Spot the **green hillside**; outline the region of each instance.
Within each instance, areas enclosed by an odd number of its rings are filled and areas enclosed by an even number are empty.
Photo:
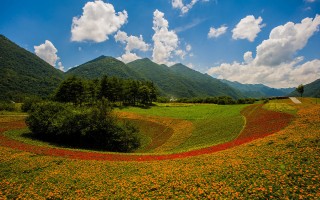
[[[176,97],[193,97],[216,96],[222,96],[227,95],[232,97],[237,98],[241,97],[241,94],[232,88],[209,76],[196,71],[192,70],[185,66],[181,64],[176,64],[175,66],[169,67],[165,65],[159,65],[153,62],[149,59],[145,58],[128,63],[127,65],[148,79],[154,82],[162,92],[164,95]]]
[[[75,75],[84,78],[92,79],[97,78],[99,78],[105,75],[110,76],[115,76],[120,78],[129,79],[142,79],[141,75],[137,73],[128,67],[127,65],[120,61],[112,57],[105,56],[102,56],[83,64],[71,69],[65,73],[67,74],[65,75]]]
[[[304,91],[303,96],[306,97],[320,97],[320,79],[319,79],[315,80],[315,81],[308,84],[304,85]],[[294,91],[287,96],[300,96],[300,94],[298,92]]]
[[[177,97],[191,97],[201,95],[200,91],[195,91],[193,90],[189,80],[179,76],[177,74],[170,70],[170,68],[164,65],[159,65],[153,62],[147,58],[143,59],[137,60],[127,64],[130,68],[136,71],[141,74],[149,80],[153,81],[158,87],[162,95],[172,96]]]
[[[203,93],[204,93],[211,96],[220,96],[227,95],[235,98],[244,97],[242,93],[236,89],[231,87],[224,83],[219,80],[212,77],[207,74],[203,74],[188,67],[180,63],[174,65],[170,67],[171,70],[177,73],[182,77],[192,81],[191,83],[194,89],[199,91],[203,91]]]
[[[23,97],[28,96],[36,95],[44,97],[48,96],[57,86],[62,80],[64,75],[60,70],[58,70],[47,63],[34,54],[20,47],[2,35],[0,35],[0,99],[5,100],[3,99],[18,101],[22,99]]]
[[[235,81],[235,82],[230,81],[226,80],[222,80],[222,82],[223,82],[234,88],[238,89],[241,92],[247,97],[256,98],[267,97],[282,96],[286,96],[295,89],[293,88],[280,88],[282,89],[271,88],[262,84],[243,84]]]

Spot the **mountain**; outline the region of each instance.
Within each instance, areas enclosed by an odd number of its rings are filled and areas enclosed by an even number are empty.
[[[319,99],[320,95],[320,79],[318,79],[308,84],[304,85],[304,91],[303,96],[306,97],[318,97]],[[287,96],[300,96],[300,94],[298,92],[294,91]]]
[[[35,95],[45,97],[52,93],[52,92],[58,85],[63,79],[64,75],[61,71],[53,67],[34,54],[20,47],[14,43],[4,36],[0,34],[0,99],[4,100],[5,99],[12,100],[16,101],[26,96],[31,96]]]
[[[164,65],[159,65],[153,62],[147,58],[134,61],[127,64],[129,67],[145,77],[149,80],[153,81],[158,87],[162,93],[162,95],[172,96],[180,98],[181,97],[194,97],[217,96],[230,96],[234,98],[241,98],[242,96],[239,92],[225,84],[214,78],[209,76],[193,70],[181,64],[177,64],[171,67]]]
[[[212,77],[207,74],[203,74],[188,67],[180,63],[179,63],[170,67],[171,70],[180,75],[180,76],[192,81],[193,87],[197,90],[202,91],[206,94],[208,94],[211,96],[222,96],[227,95],[236,98],[244,97],[242,93],[236,89],[235,89],[224,83],[219,80]]]
[[[105,56],[101,56],[91,61],[90,61],[71,69],[66,72],[66,75],[75,75],[84,78],[92,79],[101,77],[104,75],[111,76],[115,76],[120,78],[129,79],[143,79],[141,75],[136,72],[128,67],[126,64],[112,57]]]
[[[222,82],[223,82],[234,88],[235,88],[242,92],[246,97],[257,98],[267,97],[282,96],[286,96],[295,89],[293,88],[280,88],[282,89],[271,88],[262,84],[242,84],[238,82],[234,82],[226,80],[222,80]]]

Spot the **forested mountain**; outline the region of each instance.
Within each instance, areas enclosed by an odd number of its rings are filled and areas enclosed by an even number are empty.
[[[115,76],[120,78],[129,79],[143,79],[140,74],[139,74],[131,69],[124,63],[112,57],[104,56],[100,56],[100,57],[73,68],[66,72],[66,75],[75,75],[84,78],[92,79],[96,78],[100,78],[105,75],[110,76]]]
[[[171,67],[164,65],[159,65],[146,58],[137,60],[127,64],[127,65],[117,59],[110,57],[102,56],[70,70],[65,74],[70,75],[75,75],[81,77],[90,79],[103,77],[103,75],[114,76],[121,78],[151,81],[156,85],[159,91],[160,95],[179,98],[181,97],[218,96],[230,96],[234,98],[238,98],[243,97],[240,92],[239,92],[225,84],[211,77],[192,70],[181,64]]]
[[[306,97],[318,97],[319,99],[320,95],[320,79],[318,79],[308,84],[304,85],[304,91],[303,96]],[[287,96],[300,96],[300,94],[296,91],[294,91]]]
[[[191,80],[194,88],[200,91],[204,91],[206,94],[210,94],[210,96],[221,96],[225,95],[238,98],[240,97],[244,97],[244,95],[238,90],[227,85],[219,80],[212,77],[207,74],[203,74],[188,67],[180,63],[179,63],[170,67],[171,70],[179,74],[180,76],[185,78]]]
[[[282,89],[271,88],[262,84],[242,84],[238,82],[234,82],[226,80],[222,80],[222,82],[223,82],[234,88],[238,89],[241,92],[247,97],[255,98],[268,97],[282,96],[286,96],[295,89],[293,88],[280,88]]]
[[[52,93],[52,92],[59,84],[63,80],[64,74],[59,70],[58,70],[47,63],[34,54],[20,47],[2,35],[0,35],[0,99],[5,100],[3,99],[18,101],[24,97],[29,96],[35,95],[45,97]]]
[[[153,62],[149,59],[145,58],[128,63],[127,65],[141,74],[149,80],[153,81],[158,87],[162,91],[168,96],[181,97],[193,97],[216,96],[230,96],[234,98],[238,98],[242,97],[241,93],[236,91],[232,88],[216,79],[207,75],[195,71],[181,64],[177,64],[171,67],[168,67],[164,65],[159,65]]]

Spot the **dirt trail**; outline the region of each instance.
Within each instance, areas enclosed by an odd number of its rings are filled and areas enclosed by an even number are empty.
[[[246,126],[240,134],[238,138],[230,142],[206,148],[180,153],[159,155],[151,154],[143,155],[112,153],[87,152],[58,148],[44,147],[27,144],[5,137],[2,133],[7,130],[23,128],[25,127],[24,121],[0,123],[0,145],[3,146],[12,148],[37,154],[53,156],[58,156],[72,159],[91,160],[121,161],[143,161],[164,160],[182,158],[217,152],[247,143],[257,139],[262,138],[279,131],[288,125],[293,116],[289,114],[270,111],[262,109],[262,105],[255,105],[257,104],[246,107],[241,113],[246,117]]]

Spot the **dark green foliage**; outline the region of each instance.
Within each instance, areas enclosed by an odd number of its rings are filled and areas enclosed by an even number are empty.
[[[75,104],[75,105],[80,104],[84,101],[85,95],[85,88],[84,81],[74,76],[72,76],[63,81],[59,86],[55,94],[54,98],[56,101],[63,102],[71,102]],[[89,90],[88,93],[89,94],[90,94]]]
[[[91,80],[86,80],[72,76],[63,81],[60,85],[56,90],[53,99],[57,101],[67,103],[67,102],[72,103],[75,105],[80,105],[83,103],[88,105],[93,104],[97,101],[105,98],[109,101],[113,103],[119,102],[128,105],[137,105],[137,103],[143,105],[151,105],[152,101],[156,101],[157,97],[157,90],[152,82],[132,80],[124,80],[119,78],[103,76],[101,80],[97,79]]]
[[[244,94],[244,96],[252,98],[275,97],[280,96],[285,96],[287,95],[295,89],[293,88],[282,88],[278,89],[274,88],[271,88],[262,84],[243,84],[235,81],[235,82],[230,81],[226,80],[222,80],[222,81],[232,87],[237,89]]]
[[[62,80],[64,75],[61,71],[56,69],[32,53],[18,46],[2,35],[0,35],[0,99],[12,100],[16,102],[21,102],[26,97],[37,95],[37,96],[46,97],[55,89]]]
[[[230,97],[226,96],[222,96],[218,97],[214,97],[198,98],[189,98],[191,99],[186,98],[182,98],[177,100],[177,102],[184,103],[206,103],[224,105],[241,104],[253,104],[256,100],[251,98],[247,98],[235,100]]]
[[[296,90],[301,96],[301,98],[304,92],[304,85],[300,84],[296,89]]]
[[[96,104],[89,107],[82,106],[82,107],[75,106],[71,104],[66,104],[55,102],[45,102],[34,104],[27,117],[26,122],[32,132],[39,138],[48,141],[54,142],[65,145],[69,145],[77,147],[81,147],[112,151],[125,152],[130,152],[139,147],[140,143],[137,134],[137,129],[127,122],[119,122],[112,114],[111,109],[106,100],[103,100]]]
[[[15,104],[12,102],[4,101],[0,101],[0,111],[14,111],[15,109]]]
[[[29,97],[25,98],[21,107],[21,110],[24,112],[29,112],[31,109],[33,105],[33,104],[38,103],[42,101],[42,99],[36,96],[32,97]]]

